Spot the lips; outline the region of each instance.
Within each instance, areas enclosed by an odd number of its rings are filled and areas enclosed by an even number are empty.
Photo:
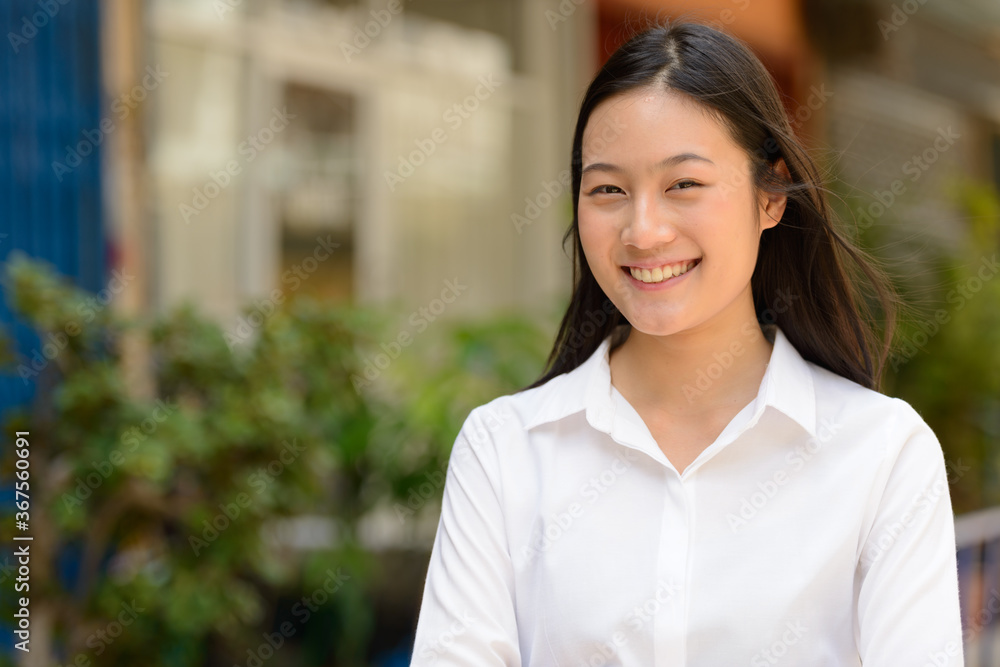
[[[684,260],[679,262],[665,263],[658,266],[641,267],[633,266],[623,266],[622,270],[627,272],[635,279],[644,283],[651,284],[659,283],[684,274],[689,271],[700,263],[701,257],[693,260]]]

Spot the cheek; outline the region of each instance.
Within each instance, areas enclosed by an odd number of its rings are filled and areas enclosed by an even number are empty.
[[[581,215],[579,219],[579,231],[581,244],[583,247],[585,255],[589,260],[599,258],[607,249],[609,241],[607,230],[587,216]],[[595,268],[591,262],[592,271]]]
[[[716,200],[712,205],[700,211],[692,230],[706,246],[730,255],[746,253],[749,247],[751,253],[758,243],[758,236],[755,223],[751,215],[748,201],[732,197]]]

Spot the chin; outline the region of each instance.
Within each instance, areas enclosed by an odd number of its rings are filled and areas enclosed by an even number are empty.
[[[662,316],[642,316],[628,317],[626,314],[626,318],[629,322],[634,330],[646,335],[659,337],[672,335],[687,328],[686,323],[682,321],[680,317]]]

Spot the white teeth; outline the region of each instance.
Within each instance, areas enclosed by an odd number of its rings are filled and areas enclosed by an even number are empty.
[[[629,267],[631,275],[636,279],[646,283],[657,283],[670,278],[679,276],[686,272],[695,266],[697,262],[692,261],[674,265],[669,265],[662,267],[658,267],[651,270],[633,267]]]

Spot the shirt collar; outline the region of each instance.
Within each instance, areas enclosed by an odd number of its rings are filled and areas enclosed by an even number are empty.
[[[600,344],[593,354],[576,369],[555,377],[545,386],[549,388],[523,426],[527,430],[584,410],[590,424],[602,430],[609,429],[614,410],[610,377],[609,352],[613,335],[609,335]],[[809,366],[777,325],[771,324],[762,326],[766,336],[773,342],[772,353],[755,400],[754,423],[759,418],[764,408],[770,406],[798,423],[812,436],[816,437],[816,400],[812,372]]]

